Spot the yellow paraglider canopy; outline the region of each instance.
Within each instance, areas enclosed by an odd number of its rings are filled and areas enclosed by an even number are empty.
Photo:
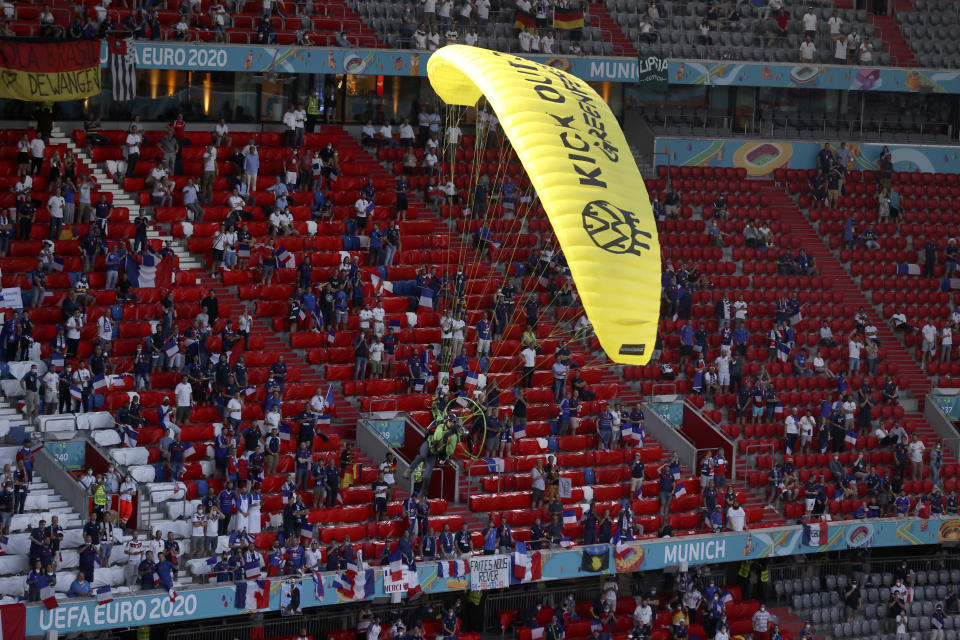
[[[561,70],[511,55],[463,45],[450,45],[433,52],[427,66],[429,80],[440,98],[448,104],[474,106],[483,95],[494,112],[527,172],[556,233],[587,314],[604,351],[616,363],[643,365],[649,361],[655,342],[659,314],[661,285],[660,247],[648,195],[625,138],[610,108],[585,82]]]

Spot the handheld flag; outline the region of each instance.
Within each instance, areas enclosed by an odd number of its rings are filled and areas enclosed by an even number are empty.
[[[103,605],[112,602],[113,598],[111,588],[108,584],[97,589],[98,605]]]
[[[106,378],[103,374],[99,374],[92,377],[92,385],[94,390],[98,390],[106,388],[108,385]]]
[[[418,306],[430,309],[434,309],[433,302],[433,291],[426,287],[421,287],[419,299]]]
[[[65,367],[65,354],[58,352],[51,352],[51,365],[54,367]]]
[[[47,610],[53,609],[59,607],[56,597],[53,585],[51,583],[49,578],[45,575],[42,575],[37,578],[37,583],[40,588],[40,598]]]
[[[82,401],[82,390],[79,386],[75,385],[70,385],[70,393],[71,397],[78,401]]]
[[[249,580],[254,580],[257,578],[259,578],[261,573],[259,563],[257,559],[253,559],[245,563],[244,566],[245,577]]]
[[[169,358],[175,357],[179,352],[179,348],[176,340],[172,339],[165,344],[164,350],[166,354]]]
[[[138,433],[134,428],[128,426],[124,428],[124,442],[125,446],[130,447],[137,447]]]
[[[577,513],[575,509],[563,509],[563,525],[573,524],[577,524]]]

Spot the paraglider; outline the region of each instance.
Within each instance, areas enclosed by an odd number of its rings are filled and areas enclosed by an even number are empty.
[[[568,263],[586,313],[606,354],[616,363],[646,365],[653,351],[659,315],[661,270],[659,242],[647,192],[622,131],[609,107],[585,82],[561,70],[511,55],[463,45],[450,45],[433,52],[427,66],[429,80],[438,95],[446,104],[472,106],[483,96],[499,120],[544,207]]]

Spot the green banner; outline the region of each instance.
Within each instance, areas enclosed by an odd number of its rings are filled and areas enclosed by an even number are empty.
[[[643,89],[650,91],[666,92],[668,89],[668,60],[662,56],[652,53],[642,54],[638,57],[638,85]]]

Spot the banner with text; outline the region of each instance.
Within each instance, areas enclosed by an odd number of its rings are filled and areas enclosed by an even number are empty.
[[[52,102],[82,99],[99,94],[101,90],[101,77],[100,60],[101,42],[93,40],[45,42],[13,38],[0,40],[0,97],[35,102]]]
[[[510,555],[487,555],[487,556],[470,557],[470,589],[476,591],[510,587]]]
[[[667,92],[669,81],[668,79],[669,64],[666,58],[656,54],[649,53],[647,54],[641,54],[638,58],[638,83],[642,89],[650,91]]]
[[[685,564],[691,566],[840,551],[847,549],[916,546],[960,541],[960,519],[934,520],[907,518],[831,522],[817,532],[818,536],[805,535],[804,528],[796,525],[710,535],[699,535],[670,538],[650,538],[613,545],[600,545],[540,551],[542,582],[660,569]],[[118,596],[110,603],[99,606],[96,598],[67,598],[55,609],[47,610],[42,603],[27,603],[27,636],[41,636],[52,630],[62,633],[106,630],[236,615],[234,584],[183,590],[173,602],[163,591],[139,592],[130,596]],[[418,583],[425,594],[509,587],[511,559],[509,554],[469,557],[469,574],[447,567],[441,570],[438,562],[422,562],[417,565]],[[355,602],[335,586],[338,572],[323,572],[324,589],[315,590],[312,577],[306,577],[301,587],[301,607],[305,609]],[[364,600],[371,600],[404,591],[409,578],[387,584],[386,571],[375,571]],[[280,580],[271,580],[269,610],[279,609]]]

